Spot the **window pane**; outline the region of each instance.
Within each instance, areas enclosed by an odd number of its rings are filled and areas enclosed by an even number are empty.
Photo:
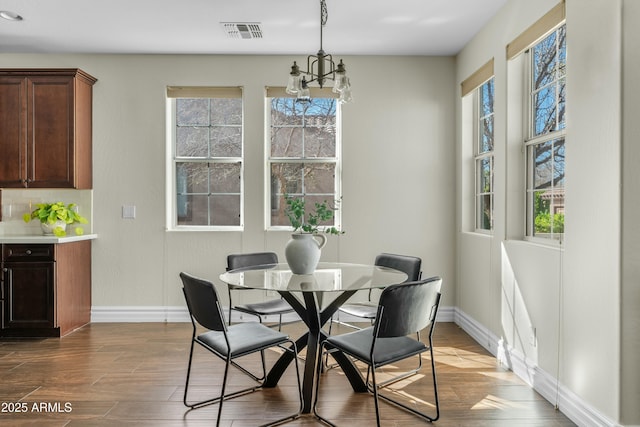
[[[567,27],[563,26],[558,29],[558,64],[557,62],[558,70],[558,78],[562,78],[566,73],[566,28]]]
[[[178,127],[176,130],[176,155],[179,157],[196,157],[205,158],[209,156],[208,149],[208,143],[209,135],[208,128],[204,127]]]
[[[271,157],[294,157],[298,158],[302,157],[302,151],[303,129],[300,127],[272,127],[271,132]]]
[[[176,101],[176,122],[177,126],[187,126],[191,125],[202,126],[209,126],[209,99],[186,99],[178,98]]]
[[[304,194],[328,194],[333,195],[335,191],[335,164],[331,163],[315,163],[311,164],[306,164],[304,168]]]
[[[282,193],[278,193],[272,192],[271,203],[271,225],[276,226],[287,226],[291,224],[285,214],[286,202],[285,197]]]
[[[184,195],[178,197],[178,217],[177,219],[178,225],[209,225],[208,220],[208,195]]]
[[[489,193],[492,191],[493,181],[493,172],[491,166],[491,158],[484,158],[479,161],[478,169],[479,173],[478,181],[479,185],[478,192],[481,193]]]
[[[558,112],[558,124],[557,129],[560,130],[565,128],[565,86],[566,79],[564,78],[559,81],[559,87]]]
[[[212,125],[242,125],[242,98],[211,98],[211,111],[210,116]]]
[[[493,113],[494,93],[494,82],[493,78],[487,82],[480,87],[480,95],[481,111],[480,113],[481,117],[487,116]]]
[[[532,84],[534,124],[534,136],[564,129],[565,88],[566,58],[565,27],[563,26],[548,36],[532,49],[532,65],[533,69]]]
[[[565,146],[564,139],[560,140],[556,140],[554,143],[554,187],[564,187],[565,177]]]
[[[303,186],[302,183],[303,165],[299,163],[274,163],[271,167],[271,176],[272,190],[277,194],[301,194]]]
[[[480,126],[480,147],[479,154],[488,152],[493,150],[493,139],[494,135],[493,130],[493,115],[481,119]]]
[[[303,120],[303,115],[304,107],[303,103],[298,102],[293,98],[273,98],[271,101],[271,124],[273,127],[288,126],[302,126]]]
[[[335,157],[336,143],[335,126],[321,126],[315,127],[306,127],[304,135],[304,156],[309,158],[312,157]]]
[[[193,193],[202,193],[207,194],[209,191],[209,171],[207,163],[176,163],[177,190],[178,194]]]
[[[554,32],[548,36],[533,48],[533,69],[534,89],[539,89],[553,81],[556,77],[555,73],[556,71],[557,54],[556,47],[556,33]]]
[[[533,176],[535,189],[550,188],[555,187],[564,186],[565,172],[565,150],[564,139],[547,142],[533,146],[534,172]]]
[[[479,217],[477,220],[476,228],[483,230],[492,230],[492,198],[493,198],[491,194],[484,194],[478,196],[477,203],[479,207]]]
[[[559,238],[564,231],[564,191],[538,191],[534,193],[534,236],[549,238]]]
[[[177,167],[177,178],[178,224],[183,225],[240,225],[240,164],[227,164],[179,163]],[[231,195],[226,193],[236,193]]]
[[[219,195],[210,197],[210,204],[212,224],[227,226],[236,226],[240,225],[240,218],[239,214],[240,210],[240,195]]]
[[[551,183],[553,170],[552,157],[552,142],[545,142],[547,143],[540,144],[533,147],[533,156],[535,164],[533,170],[534,188],[537,189],[550,187]]]
[[[539,135],[548,133],[557,129],[556,124],[556,89],[554,86],[548,87],[534,94],[534,113],[535,135]]]
[[[211,129],[210,135],[211,147],[211,157],[240,157],[242,148],[242,129],[239,127],[216,127]]]
[[[211,193],[240,193],[241,185],[240,178],[241,180],[241,168],[239,163],[234,164],[222,163],[212,163],[210,165]]]
[[[564,203],[565,193],[564,189],[565,175],[565,146],[564,139],[548,142],[532,147],[533,154],[535,161],[534,175],[533,179],[535,191],[533,195],[533,213],[534,223],[533,230],[534,236],[549,238],[559,238],[564,231]]]

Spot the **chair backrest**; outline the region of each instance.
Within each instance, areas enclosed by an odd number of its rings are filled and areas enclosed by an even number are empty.
[[[183,291],[189,311],[193,319],[198,323],[209,330],[222,331],[226,331],[226,326],[219,302],[218,296],[214,286],[211,282],[197,278],[185,272],[181,272],[180,277],[183,283]]]
[[[254,252],[256,253],[233,254],[227,255],[227,271],[231,270],[242,269],[240,268],[248,269],[252,267],[265,266],[273,266],[278,264],[278,257],[276,253],[272,252]]]
[[[380,297],[374,332],[376,336],[381,338],[405,336],[422,330],[433,325],[439,304],[442,279],[438,276],[427,279],[403,283],[389,286],[384,289]]]
[[[382,253],[377,256],[374,262],[376,266],[381,266],[395,269],[404,272],[408,275],[406,282],[420,280],[421,276],[421,258],[412,256],[400,255],[396,254]]]

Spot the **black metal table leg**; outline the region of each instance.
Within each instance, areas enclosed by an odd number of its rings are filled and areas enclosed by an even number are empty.
[[[310,413],[312,409],[314,386],[317,364],[322,363],[319,351],[321,341],[327,337],[321,328],[337,310],[356,291],[344,291],[321,312],[315,292],[302,292],[304,305],[290,292],[280,291],[281,296],[293,307],[309,330],[295,341],[299,352],[306,347],[305,362],[302,387],[303,393],[303,408],[302,413]],[[367,388],[358,370],[348,357],[341,353],[335,352],[333,356],[341,367],[355,392],[366,392]],[[284,352],[268,373],[263,387],[275,387],[283,374],[293,359],[293,355],[289,352]]]

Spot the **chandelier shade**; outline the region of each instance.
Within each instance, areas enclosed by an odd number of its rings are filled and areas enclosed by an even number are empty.
[[[352,102],[352,98],[350,82],[346,74],[346,69],[345,65],[341,59],[337,66],[330,54],[326,54],[323,48],[323,28],[326,23],[328,16],[326,2],[325,0],[320,0],[321,11],[320,20],[320,48],[316,55],[309,55],[307,58],[307,67],[302,71],[295,60],[292,65],[286,90],[288,94],[296,96],[298,100],[307,101],[310,99],[309,84],[316,82],[319,87],[323,88],[329,79],[333,82],[332,92],[339,94],[339,102],[342,103]]]

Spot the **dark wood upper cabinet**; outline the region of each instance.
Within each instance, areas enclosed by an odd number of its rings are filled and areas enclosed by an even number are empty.
[[[67,188],[92,189],[92,88],[97,79],[78,69],[0,69],[0,158],[0,187],[13,188]]]

